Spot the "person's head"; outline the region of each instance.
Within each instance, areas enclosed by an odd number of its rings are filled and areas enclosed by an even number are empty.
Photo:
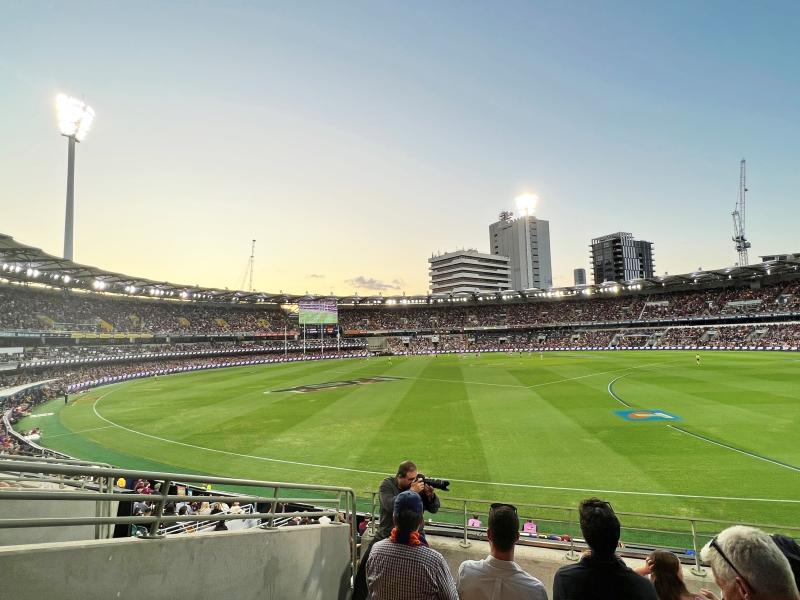
[[[646,561],[650,567],[650,575],[658,596],[659,600],[680,600],[681,595],[689,593],[684,583],[682,570],[680,562],[677,556],[671,552],[660,550],[656,550],[647,557]]]
[[[618,545],[620,537],[620,523],[609,503],[596,498],[591,498],[581,502],[579,506],[580,524],[582,535],[594,554],[600,556],[606,556],[613,555]]]
[[[797,590],[788,560],[769,535],[756,528],[738,525],[723,530],[704,547],[701,554],[703,560],[710,564],[716,582],[726,600],[753,599],[795,600],[798,596]]]
[[[398,467],[396,478],[398,486],[401,491],[408,490],[417,477],[417,467],[415,463],[411,461],[403,461]]]
[[[488,528],[487,535],[492,547],[502,552],[507,552],[512,551],[516,542],[519,538],[519,520],[516,507],[506,504],[492,504],[488,518]]]
[[[417,531],[422,523],[423,517],[423,505],[421,497],[415,492],[408,490],[402,492],[395,497],[393,516],[394,524],[400,534],[407,536],[410,532]]]

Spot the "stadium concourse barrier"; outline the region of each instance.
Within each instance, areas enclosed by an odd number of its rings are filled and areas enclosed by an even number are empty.
[[[351,488],[123,469],[78,461],[0,455],[0,519],[0,572],[5,573],[2,588],[17,600],[59,596],[90,598],[126,597],[173,598],[178,594],[193,597],[282,598],[347,598],[356,564],[356,496]],[[168,515],[163,512],[167,503],[186,502],[189,496],[172,492],[177,483],[210,485],[220,490],[196,497],[204,501],[249,503],[257,508],[240,514]],[[196,532],[164,536],[160,528],[177,523],[192,523],[259,519],[259,527],[234,531]],[[120,479],[157,481],[155,494],[131,493],[114,485]],[[276,519],[329,517],[331,523],[277,528]],[[155,508],[150,516],[128,516],[122,505],[155,500]],[[143,536],[112,537],[114,526],[146,528]],[[318,507],[311,511],[279,511],[279,504],[287,506],[298,502]],[[31,543],[31,530],[52,531],[49,542]],[[79,531],[72,541],[62,541],[65,530]],[[8,533],[17,529],[30,536],[23,540]],[[236,489],[246,488],[248,493],[222,491],[220,486]],[[335,522],[343,512],[345,522]],[[77,504],[83,508],[76,511],[69,507]],[[88,506],[95,512],[87,516]],[[302,495],[294,498],[286,492]]]

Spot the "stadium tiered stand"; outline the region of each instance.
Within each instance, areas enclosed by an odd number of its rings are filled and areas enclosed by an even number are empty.
[[[0,235],[0,400],[3,416],[0,432],[0,572],[15,573],[15,598],[38,598],[68,588],[63,597],[228,597],[235,588],[237,597],[289,598],[344,598],[349,591],[356,553],[356,505],[353,490],[326,486],[229,479],[191,474],[133,471],[73,459],[38,446],[34,435],[20,436],[13,424],[33,406],[60,394],[139,377],[251,364],[362,357],[377,352],[392,354],[625,349],[637,350],[694,349],[793,351],[800,350],[800,263],[797,259],[624,282],[545,290],[447,295],[336,297],[250,292],[182,285],[125,275],[67,261]],[[466,523],[460,528],[441,523],[430,530],[443,535],[435,542],[454,568],[462,559],[485,556],[485,531],[467,529]],[[164,513],[167,503],[180,500],[176,485],[212,500],[217,497],[248,506],[244,512],[188,517]],[[339,323],[306,340],[290,307],[302,301],[325,299],[338,303]],[[581,548],[570,537],[531,541],[531,554],[519,557],[546,575]],[[132,517],[131,504],[140,498],[118,481],[134,478],[160,483],[156,514]],[[338,517],[344,512],[343,524],[277,527],[297,518]],[[247,521],[255,527],[206,532],[219,521]],[[291,489],[315,494],[313,500],[291,497]],[[215,492],[231,486],[248,486],[249,492]],[[696,557],[688,557],[702,578],[703,570]],[[291,509],[277,514],[277,499]],[[631,547],[629,557],[641,557],[644,551]],[[148,589],[143,595],[135,593],[144,581]]]

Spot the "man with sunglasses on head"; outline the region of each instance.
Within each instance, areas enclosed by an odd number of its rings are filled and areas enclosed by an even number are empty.
[[[795,583],[789,562],[771,537],[759,529],[743,526],[733,526],[724,530],[707,544],[701,552],[701,558],[710,564],[716,582],[722,592],[722,597],[727,600],[800,600],[800,594]],[[716,596],[708,590],[701,590],[702,595],[710,600],[715,600]]]
[[[466,560],[459,567],[458,593],[461,600],[547,600],[547,594],[543,583],[524,571],[514,561],[515,545],[519,538],[519,520],[516,507],[508,504],[492,504],[489,514],[487,535],[490,547],[490,556],[483,560]]]
[[[658,600],[654,586],[650,581],[634,572],[616,554],[620,536],[620,523],[609,503],[595,498],[582,501],[579,506],[580,526],[584,538],[589,547],[589,555],[584,555],[578,563],[560,568],[554,577],[553,600]]]

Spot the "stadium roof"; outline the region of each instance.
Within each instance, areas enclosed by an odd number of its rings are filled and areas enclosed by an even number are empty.
[[[53,287],[76,289],[138,297],[179,300],[214,301],[233,303],[247,303],[294,304],[304,300],[333,299],[344,305],[405,305],[471,302],[522,301],[527,299],[556,298],[568,296],[647,291],[654,292],[692,285],[711,284],[728,280],[745,280],[767,276],[791,274],[800,271],[800,259],[798,255],[747,266],[737,266],[678,275],[666,275],[628,281],[622,283],[608,282],[602,284],[548,289],[531,289],[517,291],[388,296],[379,295],[367,296],[352,295],[348,296],[255,292],[178,284],[127,275],[81,264],[48,254],[40,249],[17,242],[11,236],[0,234],[0,280],[35,283]]]

